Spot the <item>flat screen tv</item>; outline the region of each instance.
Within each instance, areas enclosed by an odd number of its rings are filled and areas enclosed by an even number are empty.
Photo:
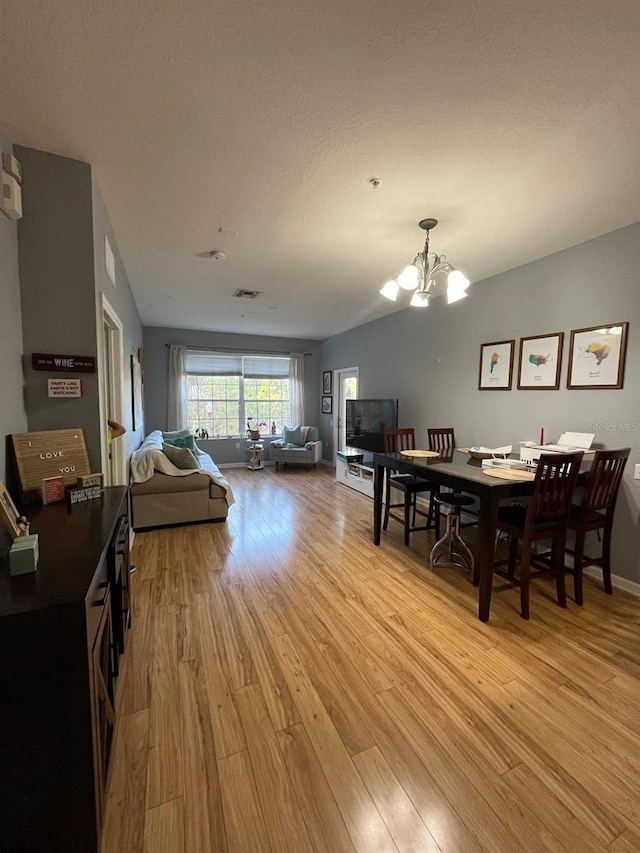
[[[346,401],[346,446],[362,451],[365,455],[364,463],[369,464],[373,453],[384,453],[384,442],[383,433],[386,428],[397,428],[398,420],[398,399],[356,399]]]

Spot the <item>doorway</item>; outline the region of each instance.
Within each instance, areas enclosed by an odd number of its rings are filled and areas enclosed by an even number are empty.
[[[121,437],[109,442],[108,428],[107,424],[110,419],[123,424],[124,416],[123,393],[123,326],[117,314],[105,296],[101,294],[102,331],[101,346],[99,351],[101,432],[101,454],[105,485],[126,485],[126,439]]]
[[[345,449],[346,443],[346,401],[358,398],[359,372],[359,367],[353,367],[334,370],[334,386],[337,390],[336,401],[336,416],[334,420],[334,463],[336,451]]]

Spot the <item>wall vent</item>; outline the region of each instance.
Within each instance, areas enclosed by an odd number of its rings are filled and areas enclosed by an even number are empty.
[[[258,291],[243,289],[238,289],[234,292],[233,296],[239,298],[253,299],[260,295],[262,291]]]

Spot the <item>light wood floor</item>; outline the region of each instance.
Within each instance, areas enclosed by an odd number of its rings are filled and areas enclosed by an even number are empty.
[[[584,607],[557,608],[551,583],[537,581],[532,589],[531,622],[519,618],[517,591],[495,592],[490,624],[478,622],[475,589],[455,569],[426,570],[427,533],[414,534],[411,549],[402,546],[400,525],[393,522],[378,549],[371,542],[372,501],[334,482],[330,471],[230,469],[227,473],[238,498],[226,524],[196,525],[137,534],[135,547],[134,622],[117,696],[118,714],[102,853],[186,853],[284,851],[430,851],[503,853],[552,851],[629,853],[640,850],[640,601],[617,591],[611,598],[587,580]]]

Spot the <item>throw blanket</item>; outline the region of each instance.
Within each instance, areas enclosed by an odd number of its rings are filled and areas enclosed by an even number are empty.
[[[232,505],[235,501],[230,484],[215,465],[209,455],[197,449],[198,459],[202,467],[195,469],[180,469],[173,465],[162,450],[163,441],[162,432],[158,430],[149,434],[138,449],[132,453],[130,461],[131,479],[133,483],[145,482],[152,478],[156,471],[171,476],[187,476],[194,473],[201,473],[206,475],[225,491],[225,496],[228,506]]]

